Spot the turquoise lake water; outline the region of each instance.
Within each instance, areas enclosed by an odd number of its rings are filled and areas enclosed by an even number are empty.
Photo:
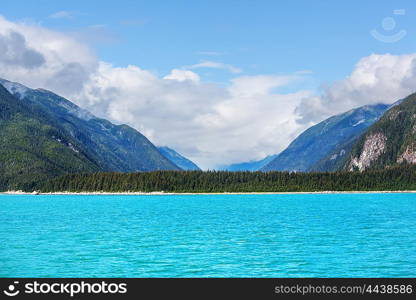
[[[0,195],[0,277],[416,277],[416,194],[317,194],[311,195],[198,195],[168,196],[39,196]]]

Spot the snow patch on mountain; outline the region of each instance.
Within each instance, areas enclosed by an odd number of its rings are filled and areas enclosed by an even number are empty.
[[[354,127],[359,125],[360,124],[364,123],[366,121],[363,119],[359,121],[352,125]]]
[[[0,84],[2,84],[8,91],[11,94],[18,97],[19,99],[23,99],[24,98],[26,93],[29,89],[23,85],[18,83],[12,82],[6,80],[0,79]]]

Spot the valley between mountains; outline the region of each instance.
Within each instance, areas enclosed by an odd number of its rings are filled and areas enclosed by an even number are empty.
[[[32,89],[20,84],[0,79],[0,190],[35,190],[44,183],[69,174],[126,173],[139,173],[172,171],[180,173],[182,171],[203,172],[195,163],[167,146],[156,146],[142,134],[130,126],[114,124],[107,120],[99,118],[68,100],[50,91],[42,89]],[[299,135],[285,150],[258,161],[250,161],[221,167],[216,173],[227,172],[271,172],[275,171],[292,173],[359,172],[406,168],[416,163],[416,95],[411,95],[390,105],[382,104],[363,106],[329,118],[309,128]]]

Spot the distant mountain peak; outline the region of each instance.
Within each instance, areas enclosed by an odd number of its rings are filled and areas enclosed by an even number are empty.
[[[258,160],[253,160],[246,162],[244,162],[236,163],[220,167],[219,169],[221,170],[232,171],[257,171],[259,170],[266,165],[276,157],[277,157],[277,154],[273,155],[270,155],[262,159]]]
[[[187,158],[177,152],[171,148],[166,146],[162,146],[158,147],[158,149],[166,158],[179,167],[183,170],[189,170],[187,171],[194,170],[200,170],[200,168],[193,162]]]
[[[374,105],[366,105],[331,117],[309,128],[300,134],[289,146],[270,162],[260,170],[267,171],[275,170],[278,171],[300,171],[305,172],[317,169],[324,171],[329,170],[336,165],[335,162],[342,158],[351,145],[352,140],[356,139],[386,111],[391,106],[384,104],[378,104]]]

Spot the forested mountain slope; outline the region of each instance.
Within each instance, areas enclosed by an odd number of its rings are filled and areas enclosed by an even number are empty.
[[[353,170],[380,169],[388,168],[403,164],[416,164],[416,94],[412,94],[405,99],[399,104],[391,108],[374,124],[367,130],[353,146],[347,160],[344,165],[344,169],[351,171]]]
[[[342,156],[347,152],[349,143],[358,137],[384,113],[389,107],[389,105],[379,104],[377,105],[369,105],[357,108],[344,113],[329,118],[311,127],[298,136],[289,146],[269,163],[260,170],[265,171],[299,171],[306,172],[318,169],[322,171],[329,171],[333,170],[332,164],[323,165],[320,161],[326,158],[332,152],[338,148],[338,153],[333,153],[330,158]]]
[[[30,185],[37,181],[66,173],[71,173],[83,171],[115,171],[122,172],[168,170],[180,170],[180,168],[161,154],[157,148],[144,136],[134,129],[126,125],[116,125],[106,120],[97,118],[87,111],[80,108],[68,100],[49,91],[41,89],[30,89],[22,85],[4,80],[0,80],[1,95],[0,134],[1,139],[0,144],[1,153],[0,160],[0,189],[13,188],[18,188],[22,185]]]

